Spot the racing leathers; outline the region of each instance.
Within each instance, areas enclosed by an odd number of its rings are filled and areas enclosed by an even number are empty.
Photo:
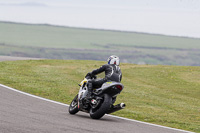
[[[103,72],[105,72],[105,78],[101,79],[93,79],[88,81],[88,97],[90,97],[92,92],[92,89],[95,88],[99,88],[101,87],[103,83],[111,81],[120,82],[121,82],[122,77],[122,73],[121,72],[120,67],[114,64],[106,64],[97,69],[92,71],[92,72],[87,74],[86,76],[89,75],[95,75],[99,74]]]

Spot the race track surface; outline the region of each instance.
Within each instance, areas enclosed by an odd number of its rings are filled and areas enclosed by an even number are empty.
[[[19,93],[1,86],[0,87],[0,132],[3,133],[177,133],[182,131],[165,128],[150,125],[122,119],[108,116],[104,116],[101,120],[95,120],[91,119],[87,113],[80,112],[75,115],[70,115],[68,112],[68,106],[54,103]]]
[[[24,57],[20,57],[6,56],[0,56],[0,61],[8,61],[21,60],[38,60],[42,58],[34,58]]]
[[[152,125],[145,123],[118,118],[113,117],[108,115],[104,116],[102,119],[98,120],[91,119],[87,113],[79,112],[75,115],[70,115],[68,112],[68,105],[54,102],[32,96],[28,94],[25,94],[14,89],[4,86],[0,84],[0,133],[182,133],[188,131],[183,131],[160,126]]]

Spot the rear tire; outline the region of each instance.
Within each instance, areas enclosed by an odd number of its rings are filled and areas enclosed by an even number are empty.
[[[109,109],[112,102],[112,100],[111,96],[107,95],[109,94],[104,94],[103,100],[99,108],[96,109],[95,107],[95,109],[91,108],[90,111],[90,117],[94,119],[99,119],[104,116],[108,109]]]
[[[74,114],[75,114],[79,111],[78,106],[78,94],[77,94],[72,101],[68,109],[69,113],[73,115]]]

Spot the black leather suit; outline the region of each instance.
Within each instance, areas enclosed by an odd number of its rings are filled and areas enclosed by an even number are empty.
[[[91,93],[93,87],[94,88],[99,88],[101,87],[103,83],[110,81],[121,82],[122,76],[122,74],[119,66],[112,64],[106,64],[97,69],[92,71],[90,74],[95,75],[99,74],[103,72],[105,72],[105,78],[101,79],[93,80],[89,80],[88,88]]]

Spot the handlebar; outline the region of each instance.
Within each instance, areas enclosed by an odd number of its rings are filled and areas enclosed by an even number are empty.
[[[97,76],[90,73],[89,73],[84,77],[87,79],[96,79],[97,77]]]

